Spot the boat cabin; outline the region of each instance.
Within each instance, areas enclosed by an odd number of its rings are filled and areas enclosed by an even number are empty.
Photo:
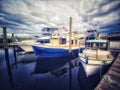
[[[108,50],[109,46],[109,42],[106,40],[87,40],[85,43],[85,47],[88,48],[97,49]]]
[[[87,30],[86,33],[86,40],[94,40],[98,35],[98,34],[97,30]]]
[[[113,60],[113,56],[112,56],[110,51],[108,50],[109,48],[109,42],[106,40],[87,40],[85,43],[85,50],[81,53],[79,53],[80,59],[87,64],[97,64],[95,65],[99,64],[100,65],[105,62],[105,63],[109,63]]]

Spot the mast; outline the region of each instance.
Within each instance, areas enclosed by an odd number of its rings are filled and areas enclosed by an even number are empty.
[[[69,30],[70,28],[69,37],[69,53],[71,53],[71,46],[72,42],[71,44],[72,40],[71,42],[72,32],[72,17],[70,17]]]

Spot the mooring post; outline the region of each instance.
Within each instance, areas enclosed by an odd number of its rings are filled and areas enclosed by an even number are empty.
[[[4,43],[5,55],[6,63],[9,70],[10,68],[9,55],[8,50],[7,37],[6,27],[4,25],[3,29],[3,33],[4,37],[3,36]]]
[[[71,46],[72,42],[72,39],[71,41],[72,38],[71,39],[72,36],[72,17],[70,17],[69,28],[70,29],[69,36],[69,60],[70,58],[69,63],[69,90],[72,90],[72,77],[71,64],[71,55],[72,49],[71,48],[72,44]]]
[[[12,33],[12,37],[13,49],[14,56],[15,64],[16,69],[17,67],[17,59],[16,55],[16,51],[15,47],[16,49],[15,42],[14,33]]]
[[[3,35],[4,45],[5,53],[5,57],[7,68],[8,73],[10,81],[11,86],[13,86],[13,81],[11,69],[10,65],[9,56],[8,50],[7,37],[6,27],[4,25],[3,27],[3,33],[4,37]]]

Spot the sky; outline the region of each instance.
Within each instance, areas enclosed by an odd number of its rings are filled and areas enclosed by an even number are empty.
[[[120,0],[0,0],[0,34],[2,31],[2,26],[6,26],[7,27],[7,31],[8,33],[15,32],[13,33],[28,34],[39,34],[44,27],[56,27],[61,29],[63,27],[67,27],[65,28],[69,29],[69,18],[72,17],[72,22],[73,20],[72,26],[72,30],[75,31],[80,31],[81,33],[84,32],[89,29],[95,29],[99,30],[99,32],[103,33],[116,32],[120,32]]]

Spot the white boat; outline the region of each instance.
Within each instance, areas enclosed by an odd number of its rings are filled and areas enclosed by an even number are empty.
[[[104,75],[106,73],[109,68],[111,64],[114,59],[110,51],[109,50],[109,41],[105,40],[98,39],[94,39],[92,40],[86,40],[85,44],[85,48],[83,52],[81,53],[79,53],[79,57],[81,68],[80,67],[78,77],[80,84],[81,86],[82,84],[82,89],[87,90],[93,90],[93,88],[97,85],[100,80],[103,74]],[[84,80],[81,79],[85,78],[84,79]]]
[[[107,40],[87,40],[85,44],[86,45],[85,50],[81,53],[79,53],[79,58],[82,64],[85,69],[87,76],[91,75],[89,74],[94,74],[94,72],[95,72],[101,68],[101,67],[109,65],[113,61],[113,57],[111,53],[108,49],[109,45]],[[90,67],[92,67],[91,71],[90,68]]]
[[[79,71],[81,74],[78,75],[79,81],[81,85],[82,85],[84,90],[93,90],[93,89],[98,83],[102,77],[107,71],[112,63],[112,62],[114,59],[111,53],[107,48],[109,45],[107,41],[105,40],[88,40],[87,42],[86,40],[85,46],[86,44],[85,50],[81,53],[79,53],[79,58],[81,63],[81,67]],[[84,80],[81,79],[85,78],[84,79]]]

